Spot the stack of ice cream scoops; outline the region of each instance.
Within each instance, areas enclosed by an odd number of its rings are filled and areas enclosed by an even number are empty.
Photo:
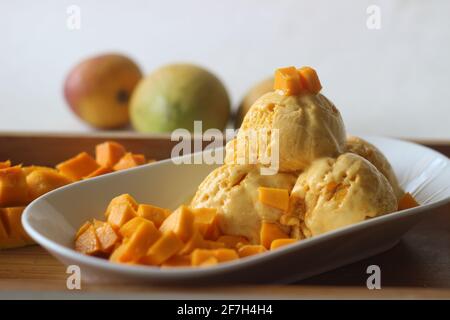
[[[113,262],[134,263],[161,266],[207,266],[275,249],[285,245],[375,217],[417,205],[412,196],[401,189],[391,166],[386,158],[375,146],[357,137],[348,137],[339,111],[332,102],[320,93],[322,87],[315,70],[309,67],[298,68],[289,67],[276,70],[274,90],[257,99],[246,115],[236,137],[226,145],[225,164],[210,173],[200,185],[189,206],[181,206],[172,213],[166,209],[143,204],[139,205],[128,195],[123,195],[112,201],[107,211],[107,222],[91,221],[80,230],[76,238],[76,249],[87,254],[108,256]],[[276,159],[276,171],[266,171],[274,165],[267,159]],[[105,223],[110,225],[108,238],[104,234]],[[149,222],[153,226],[144,228]]]

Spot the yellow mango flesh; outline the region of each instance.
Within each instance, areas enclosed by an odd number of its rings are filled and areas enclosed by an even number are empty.
[[[114,228],[118,229],[127,222],[135,217],[136,217],[136,213],[132,206],[128,203],[122,203],[114,205],[110,209],[110,211],[107,220]]]
[[[276,240],[277,239],[282,239],[289,238],[289,236],[276,224],[275,223],[263,222],[261,227],[260,234],[260,241],[263,246],[267,249],[269,249],[271,245],[272,241]]]
[[[181,206],[176,210],[164,221],[160,227],[160,231],[164,233],[165,232],[171,231],[183,241],[185,242],[189,240],[192,236],[194,232],[194,216],[191,210],[186,206]]]
[[[293,95],[298,95],[302,90],[302,84],[300,80],[300,76],[295,67],[288,67],[284,68],[280,68],[275,71],[274,82],[274,90],[279,90],[283,92],[283,94],[288,96]]]
[[[31,199],[35,199],[44,194],[50,191],[68,184],[72,182],[70,179],[62,175],[55,171],[51,170],[45,170],[37,169],[32,172],[26,176],[26,181],[28,186],[29,194]]]
[[[245,245],[241,247],[238,250],[239,257],[241,258],[258,254],[259,254],[264,252],[268,250],[263,246],[261,245]]]
[[[96,162],[101,166],[107,168],[111,168],[125,155],[126,151],[124,147],[120,144],[116,142],[112,141],[107,141],[97,145],[95,150]]]
[[[273,188],[259,187],[258,190],[258,197],[259,201],[268,206],[282,210],[286,212],[289,207],[289,191],[286,189]]]
[[[289,238],[286,238],[282,239],[277,239],[272,241],[271,244],[270,249],[273,250],[278,248],[281,247],[294,243],[298,240],[290,238]]]
[[[166,218],[171,214],[170,210],[151,205],[145,204],[140,204],[137,211],[137,215],[153,222],[157,228],[159,228]]]
[[[99,168],[99,166],[95,160],[95,159],[85,152],[82,152],[76,156],[57,165],[56,167],[60,173],[69,178],[73,180],[81,180],[82,178],[87,176]]]
[[[299,69],[298,70],[299,75],[302,86],[308,92],[314,94],[316,94],[320,92],[322,88],[319,78],[316,72],[313,68],[306,66]]]
[[[158,241],[155,242],[150,248],[145,256],[141,260],[142,263],[152,265],[159,265],[163,263],[170,258],[176,254],[183,248],[184,244],[173,231],[168,231],[163,234]]]
[[[26,177],[21,167],[19,166],[15,166],[2,169],[0,169],[0,207],[10,207],[19,206],[27,204],[29,199],[28,192],[28,187],[26,181]]]

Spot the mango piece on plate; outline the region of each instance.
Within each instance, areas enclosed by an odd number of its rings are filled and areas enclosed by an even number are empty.
[[[70,179],[54,170],[37,169],[34,170],[26,176],[26,180],[28,187],[29,193],[31,200],[35,199],[40,196],[50,191],[68,184],[72,182]]]
[[[146,221],[145,223],[141,223],[136,230],[127,241],[123,244],[126,248],[122,253],[120,260],[122,262],[133,261],[137,261],[146,254],[149,249],[161,236],[160,232],[154,227],[153,223]]]
[[[227,235],[223,235],[225,236],[221,236],[217,239],[217,243],[218,242],[224,243],[225,247],[233,249],[237,248],[238,244],[248,244],[249,242],[245,237],[239,236]]]
[[[238,250],[239,257],[243,258],[244,257],[250,256],[262,253],[268,250],[263,246],[261,245],[243,245],[245,246],[241,246]]]
[[[137,230],[140,226],[142,224],[147,224],[152,230],[152,234],[155,234],[158,238],[161,236],[161,232],[155,226],[153,222],[148,220],[141,217],[136,217],[130,220],[121,227],[119,232],[122,236],[126,238],[130,238]]]
[[[182,241],[187,242],[192,236],[194,232],[194,215],[190,209],[186,206],[182,205],[177,209],[164,221],[160,227],[161,232],[173,231]]]
[[[100,167],[98,163],[90,155],[85,152],[81,152],[76,156],[57,165],[56,167],[60,172],[62,174],[73,180],[79,180],[87,176],[96,170]]]
[[[217,249],[213,250],[207,249],[197,249],[192,252],[191,256],[192,266],[201,266],[205,265],[205,262],[213,258],[219,263],[221,262],[225,262],[238,259],[239,257],[236,251],[232,249],[223,248],[221,249]],[[207,262],[206,265],[210,265]]]
[[[134,198],[131,195],[127,194],[122,194],[112,199],[108,205],[107,210],[106,208],[105,216],[108,217],[110,212],[113,207],[120,204],[124,204],[128,203],[135,211],[138,210],[138,204]]]
[[[194,222],[195,226],[201,233],[205,239],[210,240],[217,240],[221,234],[219,226],[219,217],[215,208],[196,208],[191,210],[194,214]]]
[[[132,168],[143,164],[147,161],[144,155],[140,154],[127,153],[114,165],[113,169],[116,171]]]
[[[7,208],[0,209],[0,217],[3,221],[7,231],[10,238],[22,239],[26,242],[34,243],[32,239],[28,235],[25,231],[22,225],[21,221],[21,217],[25,207],[11,207]]]
[[[101,250],[102,252],[106,253],[110,253],[120,241],[120,238],[116,231],[115,231],[109,223],[108,223],[103,222],[96,226],[95,225],[95,230],[97,238],[100,244]]]
[[[211,258],[215,259],[218,262],[217,258],[216,258],[213,250],[203,249],[197,249],[192,252],[191,257],[191,262],[192,266],[200,266]]]
[[[239,259],[239,257],[236,251],[236,250],[231,249],[227,248],[220,248],[222,249],[218,249],[214,250],[214,254],[218,261],[221,262],[225,262],[234,260]]]
[[[163,234],[150,248],[145,256],[140,260],[142,264],[155,265],[159,265],[163,263],[176,254],[183,248],[184,244],[173,231],[168,231]]]
[[[137,215],[153,222],[157,228],[159,228],[166,218],[171,214],[170,210],[151,205],[147,204],[140,204],[138,207],[137,211]]]
[[[295,67],[288,67],[284,68],[280,68],[275,71],[274,82],[274,90],[279,90],[283,92],[283,94],[288,96],[292,95],[296,95],[300,94],[303,88],[301,83],[299,74]]]
[[[106,141],[96,146],[95,154],[96,156],[96,161],[99,165],[107,168],[111,168],[125,155],[126,151],[124,147],[120,144],[116,142],[112,141]]]
[[[205,242],[199,231],[196,230],[191,238],[184,246],[180,251],[179,254],[182,255],[187,255],[191,253],[196,249],[201,248],[205,248],[206,243]]]
[[[267,249],[269,249],[271,245],[272,241],[273,241],[277,239],[284,239],[289,238],[289,234],[288,236],[276,223],[263,222],[260,231],[260,241],[263,246]]]
[[[419,206],[419,204],[412,195],[408,192],[406,192],[399,201],[398,206],[398,210],[403,210]]]
[[[38,170],[41,171],[58,172],[56,169],[50,167],[42,166],[30,165],[32,166],[23,166],[22,169],[25,175],[27,176],[33,172]]]
[[[110,167],[100,166],[99,168],[92,172],[88,175],[84,177],[83,178],[83,179],[87,179],[99,176],[113,172],[113,171]]]
[[[94,226],[90,225],[84,232],[79,235],[75,242],[75,247],[76,251],[89,255],[94,255],[98,254],[101,250],[101,245],[97,237]]]
[[[78,230],[75,236],[75,240],[76,239],[83,233],[91,226],[92,226],[92,223],[90,221],[86,221]]]
[[[280,247],[288,245],[296,242],[297,241],[296,239],[288,238],[283,238],[281,239],[277,239],[273,241],[272,242],[270,248],[272,250],[276,249]]]
[[[23,205],[27,204],[28,200],[28,187],[26,181],[26,177],[20,166],[15,166],[11,167],[0,169],[0,207],[10,207]]]
[[[127,222],[135,217],[136,217],[136,213],[134,209],[130,203],[126,202],[124,203],[119,203],[111,207],[109,213],[107,220],[114,228],[118,229]]]
[[[286,212],[289,207],[289,191],[286,189],[273,188],[259,187],[258,190],[258,197],[259,201],[268,206],[282,210]]]
[[[319,93],[322,88],[319,78],[316,72],[313,68],[306,66],[299,69],[298,70],[299,75],[301,83],[303,88],[310,93],[316,94]]]

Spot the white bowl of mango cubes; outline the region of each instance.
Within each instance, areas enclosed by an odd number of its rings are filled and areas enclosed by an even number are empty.
[[[266,283],[288,283],[310,277],[385,251],[397,244],[403,235],[422,218],[426,218],[432,209],[445,204],[450,201],[450,160],[438,152],[417,144],[393,139],[377,137],[363,137],[382,151],[391,163],[403,189],[413,195],[419,202],[420,206],[374,218],[300,241],[293,244],[259,254],[202,268],[190,267],[164,268],[149,266],[113,263],[108,260],[82,254],[74,250],[74,236],[79,228],[85,221],[94,219],[105,220],[104,211],[111,199],[123,193],[131,194],[139,203],[148,203],[167,208],[174,209],[192,197],[201,181],[219,165],[208,165],[176,164],[170,159],[72,184],[46,194],[31,203],[26,209],[22,218],[23,225],[30,236],[64,264],[80,266],[82,281],[101,282],[133,282],[170,285],[195,284]],[[201,153],[184,157],[202,157]]]

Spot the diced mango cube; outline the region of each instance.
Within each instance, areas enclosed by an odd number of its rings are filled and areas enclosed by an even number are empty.
[[[98,254],[101,250],[101,246],[96,234],[95,229],[93,225],[91,225],[76,239],[75,244],[75,250],[85,254],[92,255]]]
[[[177,209],[164,221],[160,227],[161,232],[173,231],[182,241],[187,242],[192,236],[194,232],[194,216],[191,210],[186,206],[182,205]]]
[[[195,231],[192,237],[191,238],[184,246],[180,251],[179,254],[183,255],[187,255],[189,254],[196,249],[205,247],[205,241],[199,231]]]
[[[398,206],[398,210],[403,210],[419,206],[419,204],[412,195],[408,192],[406,192],[399,201]]]
[[[270,248],[272,250],[276,249],[280,247],[288,245],[296,242],[298,240],[296,239],[289,238],[286,238],[282,239],[276,239],[272,241]]]
[[[99,241],[101,249],[101,251],[105,253],[109,253],[114,249],[116,245],[120,240],[120,238],[116,231],[115,231],[109,223],[103,223],[99,226],[95,227],[95,229],[96,235]]]
[[[135,217],[136,217],[136,213],[134,209],[131,205],[130,203],[120,203],[115,205],[110,208],[110,212],[108,216],[107,220],[114,228],[118,229],[128,221]]]
[[[91,226],[92,226],[92,223],[90,221],[86,221],[78,230],[75,236],[75,240],[76,239],[83,233]]]
[[[217,210],[214,208],[194,208],[196,209],[191,209],[194,215],[195,219],[195,224],[202,234],[205,234],[208,228],[213,224],[217,214]]]
[[[217,210],[214,208],[194,208],[196,209],[191,209],[195,217],[194,222],[195,226],[201,233],[205,239],[210,240],[217,240],[221,234],[219,225],[219,221],[220,217],[217,214]]]
[[[263,246],[261,245],[243,245],[245,246],[241,246],[238,250],[239,257],[243,258],[244,257],[250,256],[262,253],[268,250]]]
[[[85,152],[81,152],[76,156],[57,165],[56,168],[64,175],[73,180],[79,180],[87,176],[99,168],[99,166],[95,160],[95,159]]]
[[[152,234],[156,234],[158,237],[161,236],[161,232],[156,228],[152,221],[150,221],[141,217],[136,217],[130,220],[121,227],[119,233],[120,233],[122,237],[129,238],[134,234],[141,224],[148,224],[152,230]]]
[[[131,206],[135,211],[138,210],[138,204],[134,198],[131,195],[127,194],[122,194],[112,199],[109,204],[106,210],[105,215],[107,217],[108,217],[111,210],[114,206],[121,204],[125,204],[127,203],[131,205]]]
[[[110,261],[120,263],[126,263],[131,261],[127,261],[128,256],[128,247],[126,246],[126,242],[122,242],[122,244],[121,244],[115,248],[109,258]]]
[[[219,242],[220,242],[224,243],[225,247],[233,249],[237,247],[239,243],[244,244],[248,244],[249,242],[246,238],[242,236],[224,235],[225,236],[221,236],[216,240]]]
[[[218,259],[216,257],[209,257],[209,258],[205,260],[200,264],[197,266],[201,267],[204,267],[216,265],[219,263]]]
[[[239,257],[236,251],[232,249],[224,248],[220,248],[222,249],[218,249],[214,250],[214,254],[218,261],[221,262],[225,262],[233,260],[239,259]]]
[[[141,154],[126,153],[114,166],[113,169],[116,171],[132,168],[143,164],[146,162],[145,156]]]
[[[217,259],[215,256],[214,250],[204,249],[197,249],[192,252],[191,257],[191,262],[192,266],[199,266],[203,264],[206,261],[211,258]]]
[[[159,239],[161,235],[159,231],[154,227],[153,223],[146,221],[145,223],[141,223],[136,230],[128,240],[124,244],[127,248],[122,254],[121,258],[121,262],[133,261],[137,261],[146,254],[150,247]]]
[[[261,226],[260,233],[260,241],[263,246],[267,249],[269,249],[273,240],[280,239],[289,238],[289,236],[275,223],[263,222]]]
[[[96,161],[99,165],[107,168],[111,168],[125,155],[126,151],[124,147],[120,144],[116,142],[112,141],[106,141],[96,146],[95,154],[96,156]]]
[[[306,66],[299,69],[298,70],[299,75],[302,86],[304,88],[310,93],[316,94],[319,93],[322,88],[319,78],[316,72],[313,68]]]
[[[137,215],[153,222],[158,229],[164,221],[171,213],[171,211],[167,209],[147,204],[140,204],[137,211]]]
[[[301,83],[299,74],[295,67],[287,67],[285,68],[280,68],[275,71],[274,86],[274,90],[281,90],[284,95],[296,95],[300,94],[303,88]]]
[[[152,265],[159,265],[163,263],[170,258],[176,254],[182,249],[184,245],[183,243],[174,232],[168,231],[163,234],[150,248],[145,256],[141,260],[142,263]]]
[[[9,168],[0,169],[0,207],[7,207],[18,206],[27,204],[28,200],[28,187],[26,181],[26,177],[22,170],[20,166],[7,167]]]
[[[83,178],[83,179],[87,179],[99,176],[113,172],[113,171],[110,167],[100,166],[99,168],[92,172],[88,175],[84,177]]]
[[[25,207],[10,207],[8,208],[4,208],[0,209],[0,220],[2,220],[10,238],[18,239],[22,239],[27,243],[35,243],[28,235],[22,225],[21,220],[22,215]]]
[[[54,170],[48,170],[36,169],[26,176],[26,180],[28,187],[30,198],[31,200],[35,199],[44,194],[50,191],[58,188],[68,184],[72,182],[70,179]]]
[[[286,212],[289,207],[289,191],[286,189],[259,187],[258,190],[258,195],[259,201],[268,206],[282,210]]]

